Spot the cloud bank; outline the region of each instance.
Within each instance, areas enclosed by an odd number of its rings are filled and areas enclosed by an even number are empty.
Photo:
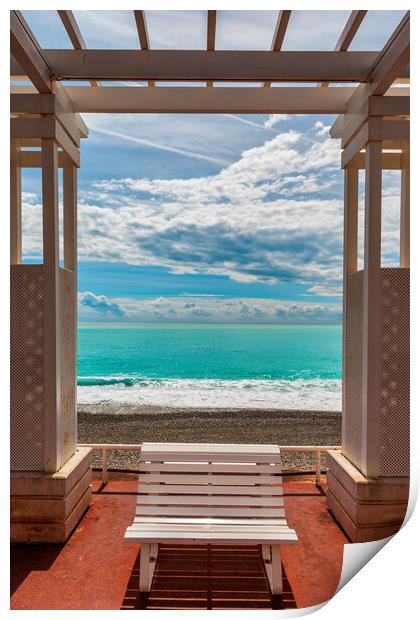
[[[341,304],[300,302],[283,302],[271,299],[224,298],[204,296],[157,297],[148,299],[119,298],[111,300],[102,295],[98,296],[90,292],[79,293],[79,320],[95,320],[99,314],[106,313],[109,320],[117,316],[128,322],[190,322],[235,323],[289,324],[338,323],[341,319]]]

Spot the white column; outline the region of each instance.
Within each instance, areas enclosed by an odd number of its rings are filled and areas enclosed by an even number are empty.
[[[67,403],[72,403],[71,410],[67,410],[67,415],[72,417],[72,431],[70,435],[74,443],[71,449],[76,452],[77,430],[77,303],[77,168],[67,156],[63,164],[63,226],[64,248],[64,268],[72,272],[72,277],[66,279],[73,291],[63,303],[67,304],[68,310],[65,329],[71,334],[71,342],[65,340],[66,352],[63,371],[63,389],[69,390]]]
[[[42,188],[43,210],[43,252],[44,274],[44,374],[45,434],[45,472],[55,472],[60,468],[58,442],[60,419],[60,344],[59,331],[60,327],[59,314],[59,229],[58,206],[58,155],[56,142],[52,139],[42,139]]]
[[[63,166],[63,217],[64,247],[64,267],[74,272],[77,270],[77,168],[68,157]]]
[[[401,188],[401,200],[400,223],[400,267],[410,267],[410,153],[409,146],[402,151]]]
[[[10,264],[20,264],[22,259],[22,226],[21,203],[21,172],[20,149],[20,145],[18,140],[11,140],[10,147]]]
[[[365,206],[363,309],[363,388],[362,403],[364,427],[362,437],[362,460],[364,467],[364,472],[367,477],[377,477],[379,473],[379,420],[381,332],[382,283],[381,274],[381,224],[382,182],[382,142],[371,142],[366,145]]]
[[[358,218],[358,208],[359,172],[357,166],[349,166],[344,169],[344,222],[343,245],[343,323],[342,346],[342,410],[343,414],[342,423],[342,436],[345,437],[346,423],[346,374],[347,340],[348,304],[347,289],[347,279],[349,274],[357,271]]]

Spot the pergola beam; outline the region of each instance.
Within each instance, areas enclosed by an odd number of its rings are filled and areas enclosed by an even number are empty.
[[[45,49],[43,53],[57,80],[80,80],[143,81],[147,80],[172,81],[229,81],[260,82],[264,81],[307,82],[329,81],[340,82],[363,82],[367,80],[374,62],[377,56],[376,52],[327,52],[323,51],[307,52],[298,51],[286,52],[259,51],[155,50],[79,50]]]
[[[271,46],[271,51],[280,51],[283,44],[289,21],[291,13],[291,10],[281,10],[279,12]],[[270,87],[271,83],[270,81],[265,81],[263,85],[265,87]]]
[[[74,112],[73,106],[67,93],[65,88],[59,84],[55,84],[55,93],[47,94],[33,94],[29,92],[14,93],[13,90],[17,87],[12,87],[12,91],[10,99],[10,111],[12,115],[55,115],[75,144],[79,144],[81,138],[86,138],[88,134],[88,130],[83,120],[80,115]],[[23,87],[29,89],[32,87]]]
[[[58,120],[52,116],[39,118],[33,117],[12,118],[10,131],[11,139],[32,140],[55,140],[69,156],[76,166],[80,166],[80,155],[78,147],[73,141]]]
[[[86,45],[82,34],[73,13],[73,11],[69,10],[57,10],[58,13],[61,20],[72,43],[74,49],[86,49]],[[98,82],[92,79],[91,85],[95,87],[100,86]]]
[[[332,137],[341,137],[346,130],[351,124],[355,125],[355,118],[366,101],[371,96],[381,96],[385,94],[392,85],[396,79],[404,73],[409,62],[410,46],[410,32],[409,30],[410,18],[409,12],[407,12],[381,52],[372,66],[369,76],[369,83],[360,85],[355,91],[349,103],[346,115],[337,118],[330,131]]]
[[[359,152],[368,144],[376,142],[382,142],[385,149],[388,144],[401,145],[408,144],[410,139],[410,122],[406,120],[383,120],[382,117],[374,117],[369,119],[361,128],[352,140],[344,149],[341,156],[341,164],[342,168],[346,167]]]
[[[369,117],[384,116],[410,116],[410,100],[409,96],[402,97],[400,96],[372,96],[367,99],[360,109],[357,114],[353,114],[350,120],[344,128],[341,134],[342,146],[346,147],[363,123],[367,121]]]
[[[217,10],[207,10],[207,51],[215,51],[216,30]],[[207,86],[212,87],[214,82],[211,81],[207,81]]]
[[[369,78],[372,83],[369,85],[370,95],[383,95],[391,86],[395,79],[401,75],[410,61],[410,13],[407,12],[383,49],[371,71]]]
[[[35,150],[20,150],[20,164],[21,168],[42,168],[42,150],[33,151]],[[71,159],[64,151],[58,151],[58,167],[61,168],[68,165],[73,163]]]
[[[24,73],[32,82],[36,88],[40,93],[47,93],[51,92],[52,85],[50,68],[32,32],[23,17],[19,11],[11,11],[10,16],[10,43],[12,55]]]
[[[141,50],[150,50],[150,41],[147,26],[145,14],[144,10],[134,10],[134,15],[138,34],[140,46]],[[155,82],[152,80],[148,80],[148,87],[155,87]]]
[[[199,88],[193,87],[166,87],[152,88],[130,87],[105,87],[101,89],[79,86],[67,86],[66,90],[76,112],[113,113],[218,113],[266,114],[273,113],[337,114],[344,111],[355,88],[343,87],[326,90],[313,87],[281,87],[266,89],[262,94],[261,89],[250,87]],[[21,93],[22,87],[18,87]]]
[[[402,152],[382,152],[382,170],[402,170],[404,165]],[[359,152],[352,160],[346,168],[346,169],[353,168],[360,170],[364,170],[366,166],[366,156],[365,152]],[[23,154],[22,163],[23,167],[24,156]]]

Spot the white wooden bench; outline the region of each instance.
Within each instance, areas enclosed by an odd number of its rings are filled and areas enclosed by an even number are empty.
[[[144,443],[140,452],[139,492],[133,524],[126,531],[125,538],[127,542],[141,543],[139,588],[141,592],[150,592],[160,542],[175,544],[261,544],[264,563],[272,594],[282,594],[282,574],[280,544],[290,544],[298,542],[295,531],[288,527],[285,516],[281,470],[281,455],[277,445],[214,444]]]

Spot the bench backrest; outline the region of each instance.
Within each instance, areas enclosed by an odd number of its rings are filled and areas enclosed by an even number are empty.
[[[139,493],[136,511],[137,517],[208,517],[212,519],[239,518],[267,519],[284,518],[281,458],[278,445],[217,444],[144,443],[140,453],[140,462]]]

